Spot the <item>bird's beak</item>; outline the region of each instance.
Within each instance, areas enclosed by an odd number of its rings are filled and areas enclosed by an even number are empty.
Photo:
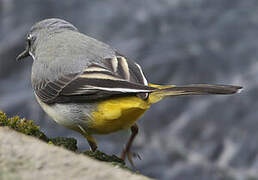
[[[27,42],[26,49],[16,57],[16,60],[19,61],[24,58],[28,57],[30,55],[29,52],[29,46]]]

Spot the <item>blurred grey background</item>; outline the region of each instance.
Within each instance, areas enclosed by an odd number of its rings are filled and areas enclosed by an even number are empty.
[[[28,58],[22,62],[16,62],[14,57],[25,48],[25,35],[34,23],[45,18],[56,17],[70,21],[84,33],[107,43],[141,64],[150,82],[164,84],[214,83],[243,85],[246,89],[240,94],[229,96],[212,96],[182,97],[171,99],[167,99],[153,106],[138,122],[140,126],[140,132],[132,149],[141,155],[142,160],[135,160],[136,166],[141,173],[159,179],[195,180],[258,179],[258,85],[258,0],[132,0],[128,1],[114,0],[43,1],[35,0],[0,0],[0,109],[6,112],[9,116],[16,115],[34,120],[48,136],[57,136],[76,137],[81,150],[89,148],[85,140],[77,133],[62,127],[54,122],[41,110],[34,97],[30,82],[30,75],[32,59]],[[104,136],[97,137],[101,150],[110,154],[115,154],[119,155],[129,135],[128,131]]]

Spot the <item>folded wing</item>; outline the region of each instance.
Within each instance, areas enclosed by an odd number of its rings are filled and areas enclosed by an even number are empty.
[[[147,86],[149,85],[139,65],[133,62],[128,62],[125,57],[119,55],[111,58],[106,58],[103,64],[92,64],[86,68],[83,72],[79,73],[69,74],[61,76],[60,78],[54,81],[43,81],[36,85],[34,88],[36,95],[44,102],[49,104],[54,103],[81,102],[104,99],[113,96],[117,96],[130,95],[134,94],[139,96],[144,99],[148,97],[148,93],[156,90],[156,88]]]

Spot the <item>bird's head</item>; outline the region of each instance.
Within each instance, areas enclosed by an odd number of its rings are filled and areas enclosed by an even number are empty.
[[[77,28],[70,23],[64,20],[55,18],[50,18],[52,19],[46,19],[39,22],[38,22],[32,26],[26,37],[26,47],[24,51],[20,54],[17,56],[16,60],[20,60],[29,56],[29,55],[33,57],[34,60],[35,55],[35,51],[37,46],[41,43],[48,38],[51,38],[52,35],[62,32],[66,30],[78,31]]]

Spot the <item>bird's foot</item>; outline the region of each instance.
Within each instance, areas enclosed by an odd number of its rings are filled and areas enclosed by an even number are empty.
[[[134,152],[132,152],[129,150],[125,148],[122,153],[121,155],[121,159],[125,161],[126,159],[127,158],[133,168],[135,169],[135,166],[133,162],[133,158],[137,158],[141,160],[141,158],[139,154]]]

